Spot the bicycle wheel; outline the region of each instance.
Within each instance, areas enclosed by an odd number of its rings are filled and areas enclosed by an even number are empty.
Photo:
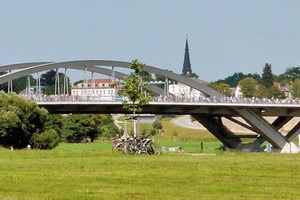
[[[146,149],[146,153],[150,155],[160,155],[161,153],[161,148],[157,143],[153,142],[152,142],[148,144]]]
[[[134,142],[127,142],[123,145],[125,146],[124,149],[127,154],[136,154],[137,152],[137,147]]]
[[[115,145],[112,147],[112,153],[115,154],[124,154],[125,153],[124,148],[125,148],[124,143],[119,143]]]

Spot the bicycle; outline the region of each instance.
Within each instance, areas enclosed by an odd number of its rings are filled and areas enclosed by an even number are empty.
[[[135,137],[131,137],[125,140],[124,140],[117,138],[113,140],[113,145],[112,152],[114,153],[133,154],[141,154],[156,155],[160,155],[161,153],[161,149],[159,145],[154,141],[152,139],[146,138],[140,140]]]

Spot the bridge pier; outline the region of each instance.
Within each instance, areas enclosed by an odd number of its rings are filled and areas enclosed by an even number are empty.
[[[278,129],[267,121],[258,113],[253,109],[249,108],[245,108],[241,109],[235,109],[236,112],[254,129],[256,133],[260,134],[263,138],[272,144],[274,148],[278,149],[282,149],[284,146],[288,141],[282,134],[278,132]],[[282,126],[285,120],[281,119],[275,124],[278,127]],[[257,139],[256,142],[258,141]]]
[[[231,149],[235,149],[241,142],[241,139],[236,137],[235,136],[233,132],[232,132],[226,127],[223,124],[220,116],[214,116],[210,114],[193,114],[192,117],[199,122],[209,131],[219,140],[227,147]]]
[[[298,136],[300,132],[300,122],[284,137],[278,130],[293,118],[291,117],[279,117],[271,124],[262,117],[260,113],[253,109],[247,108],[236,108],[231,110],[234,114],[235,112],[238,117],[240,117],[248,123],[246,124],[233,118],[229,116],[220,115],[212,114],[192,114],[191,116],[199,122],[219,140],[227,147],[231,149],[246,149],[244,148],[253,149],[261,149],[260,145],[267,140],[276,149],[282,149],[285,145],[285,144],[290,142]],[[224,117],[239,125],[248,129],[256,133],[257,135],[254,134],[250,135],[238,135],[232,132],[229,128],[224,125],[222,121],[222,117]],[[244,144],[242,138],[253,138],[255,139]]]

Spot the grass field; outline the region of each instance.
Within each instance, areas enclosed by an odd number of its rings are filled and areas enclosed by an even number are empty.
[[[134,155],[111,155],[111,142],[98,142],[87,144],[62,144],[52,151],[30,150],[14,150],[0,149],[0,199],[284,199],[300,199],[299,182],[300,156],[293,154],[261,153],[213,152],[200,154],[187,152],[179,153],[168,153],[158,156]],[[193,147],[193,143],[186,142],[186,147]],[[208,142],[206,146],[215,146]]]
[[[167,119],[162,120],[166,134],[153,138],[162,146],[170,147],[181,146],[184,151],[180,153],[165,153],[158,156],[136,155],[112,155],[111,149],[112,145],[111,141],[98,141],[94,143],[70,144],[61,144],[53,150],[11,150],[0,148],[0,199],[10,200],[23,199],[37,200],[50,199],[73,199],[77,200],[88,199],[149,199],[153,200],[184,199],[265,199],[300,199],[300,192],[299,188],[300,180],[300,154],[260,153],[224,152],[215,150],[221,143],[206,131],[193,130],[172,126]],[[175,129],[178,133],[177,142],[173,141],[173,133]],[[200,152],[200,142],[204,143],[204,150]]]

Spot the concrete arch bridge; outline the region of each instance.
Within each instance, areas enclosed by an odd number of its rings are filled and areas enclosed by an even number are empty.
[[[283,149],[286,145],[291,143],[300,133],[300,121],[286,134],[279,133],[279,129],[281,128],[292,119],[300,116],[300,104],[256,104],[234,103],[224,103],[218,102],[152,102],[144,109],[143,113],[166,114],[189,114],[198,121],[209,131],[226,146],[231,149],[259,149],[262,144],[266,141],[272,144],[275,149]],[[9,72],[0,76],[0,84],[9,83],[15,79],[33,74],[50,70],[65,69],[65,73],[69,69],[80,70],[112,76],[121,80],[127,75],[115,69],[129,68],[130,62],[99,60],[81,60],[79,61],[57,62],[44,62],[22,63],[0,66],[0,72]],[[46,102],[36,102],[42,107],[46,108],[51,113],[126,113],[122,106],[122,102],[92,102],[48,101]],[[152,74],[156,74],[166,78],[166,85],[171,80],[182,83],[201,92],[212,99],[221,99],[225,96],[210,88],[202,81],[185,77],[165,69],[151,66],[145,65],[143,70]],[[255,133],[250,135],[238,135],[225,126],[223,120],[225,118]],[[153,85],[149,85],[148,90],[160,95],[167,94],[165,90]],[[264,116],[273,116],[277,118],[272,122],[265,121]],[[244,138],[250,138],[250,142],[244,143]],[[234,117],[240,117],[243,121],[238,120]]]

